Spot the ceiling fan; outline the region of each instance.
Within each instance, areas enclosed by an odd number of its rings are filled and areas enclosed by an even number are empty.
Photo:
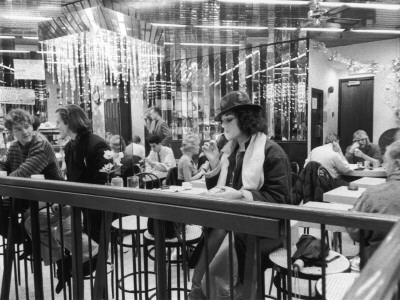
[[[308,19],[309,21],[301,26],[302,28],[307,27],[322,27],[327,26],[327,23],[331,23],[346,26],[353,26],[361,21],[360,19],[349,18],[345,18],[341,17],[341,13],[351,8],[348,6],[344,5],[328,10],[324,9],[320,7],[322,0],[312,0],[308,3],[310,4],[310,9],[308,13]]]

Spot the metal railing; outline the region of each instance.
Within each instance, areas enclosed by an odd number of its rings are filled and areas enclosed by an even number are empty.
[[[189,195],[181,193],[169,193],[162,190],[142,190],[53,181],[41,181],[30,179],[0,177],[0,195],[31,200],[32,219],[34,219],[37,201],[42,201],[72,206],[73,246],[71,250],[72,261],[72,299],[84,299],[84,281],[82,271],[82,248],[80,240],[82,236],[81,219],[81,210],[92,209],[103,211],[103,220],[99,244],[96,273],[91,290],[91,299],[109,299],[106,264],[111,237],[110,224],[114,213],[142,216],[156,219],[154,241],[155,260],[154,265],[156,280],[156,299],[167,299],[171,297],[169,281],[169,272],[165,249],[164,229],[164,220],[187,224],[195,224],[210,228],[217,228],[232,232],[238,232],[250,235],[247,246],[243,295],[243,299],[255,299],[264,298],[263,281],[263,271],[260,267],[260,255],[258,247],[260,237],[285,240],[287,245],[292,245],[290,229],[290,220],[296,220],[321,224],[321,241],[325,244],[325,224],[385,231],[389,231],[399,218],[391,216],[314,209],[297,206],[274,204],[259,202],[246,202]],[[34,287],[35,299],[44,299],[38,223],[32,233],[33,251]],[[1,299],[8,299],[10,295],[11,273],[13,266],[13,248],[9,241],[5,255]],[[292,296],[291,278],[293,270],[287,272],[287,296],[290,300]],[[325,295],[325,268],[322,266],[322,299]],[[291,266],[291,247],[287,247],[287,264]],[[142,299],[142,295],[135,294],[135,298]],[[136,244],[136,250],[140,252],[140,245]],[[210,278],[206,270],[206,281]],[[118,292],[114,296],[119,298]],[[126,297],[122,294],[122,300]]]

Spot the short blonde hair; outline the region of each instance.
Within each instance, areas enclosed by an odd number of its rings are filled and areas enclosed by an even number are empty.
[[[200,144],[200,140],[197,134],[191,133],[190,133],[183,138],[182,143],[182,147],[181,149],[182,153],[192,153]]]
[[[116,135],[112,135],[110,138],[109,143],[117,147],[120,147],[121,151],[125,151],[126,145],[124,140],[122,136]]]

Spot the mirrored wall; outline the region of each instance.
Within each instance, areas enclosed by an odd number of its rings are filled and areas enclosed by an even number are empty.
[[[196,57],[163,62],[160,66],[158,73],[144,89],[144,97],[148,106],[156,105],[162,109],[164,118],[171,126],[174,139],[180,139],[189,132],[198,133],[202,139],[207,140],[213,137],[213,134],[222,132],[219,124],[214,121],[214,116],[219,112],[220,98],[231,91],[240,90],[246,92],[254,103],[261,104],[264,108],[263,112],[268,124],[268,136],[272,139],[286,141],[305,141],[307,137],[307,99],[308,39],[300,39],[295,41],[283,42],[242,49],[225,51],[221,48],[217,51],[211,47],[199,47]]]

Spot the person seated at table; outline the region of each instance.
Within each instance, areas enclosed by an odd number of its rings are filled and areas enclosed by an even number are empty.
[[[125,154],[121,159],[121,164],[122,164],[120,168],[116,169],[115,175],[122,177],[126,186],[126,178],[133,175],[136,173],[140,172],[141,158],[140,156],[129,154]],[[126,146],[125,142],[122,136],[116,135],[110,136],[110,148],[116,155],[117,158],[120,152],[125,152]]]
[[[124,153],[126,155],[135,155],[140,157],[143,159],[145,156],[145,148],[144,146],[139,143],[141,143],[141,139],[139,136],[135,135],[134,135],[130,144],[125,148]]]
[[[353,211],[365,213],[372,213],[394,215],[400,216],[400,203],[399,199],[400,189],[400,141],[396,141],[387,147],[384,158],[384,165],[387,176],[387,181],[381,184],[369,187],[365,190],[355,204],[352,210]],[[364,230],[365,253],[367,259],[371,257],[384,239],[388,231],[368,230]],[[347,228],[347,230],[354,241],[360,242],[360,229],[356,228]]]
[[[339,140],[336,134],[331,133],[326,137],[324,145],[314,148],[310,153],[307,159],[306,159],[304,167],[311,161],[317,162],[321,164],[330,174],[334,180],[335,187],[344,186],[348,186],[349,184],[346,180],[341,179],[341,175],[346,173],[350,171],[351,169],[350,165],[344,156],[342,152],[339,144]]]
[[[197,171],[195,164],[193,160],[193,155],[198,154],[200,146],[200,140],[196,134],[187,134],[182,141],[182,146],[181,150],[183,154],[178,163],[178,181],[184,182],[188,182],[199,179],[205,174],[205,170],[202,168]]]
[[[176,161],[172,149],[168,147],[161,144],[162,141],[160,136],[156,135],[151,135],[148,141],[150,145],[151,150],[147,158],[144,159],[147,164],[148,164],[155,170],[166,172],[171,168],[176,167]]]
[[[214,119],[221,122],[224,130],[224,134],[228,142],[221,151],[221,156],[215,141],[206,142],[202,148],[210,163],[211,171],[205,174],[207,188],[213,189],[210,195],[215,195],[215,197],[241,201],[256,201],[285,204],[291,204],[291,196],[290,192],[291,180],[290,164],[287,156],[280,146],[268,139],[265,134],[266,124],[262,116],[262,106],[252,103],[247,94],[240,91],[236,91],[223,96],[220,101],[221,111]],[[234,233],[233,261],[234,291],[230,291],[230,276],[229,243],[226,231],[221,229],[210,229],[208,236],[209,278],[209,284],[210,299],[221,299],[232,293],[238,295],[244,276],[247,235],[242,233]],[[203,247],[193,274],[191,291],[188,299],[206,299],[205,294],[206,249]],[[282,246],[281,241],[277,239],[261,238],[260,243],[262,266],[264,270],[268,265],[268,254]]]
[[[375,166],[379,166],[382,160],[381,150],[379,146],[370,142],[370,140],[366,132],[362,130],[357,130],[353,135],[353,144],[347,147],[345,157],[349,163],[356,163],[360,162],[364,163],[364,161],[368,161]]]

